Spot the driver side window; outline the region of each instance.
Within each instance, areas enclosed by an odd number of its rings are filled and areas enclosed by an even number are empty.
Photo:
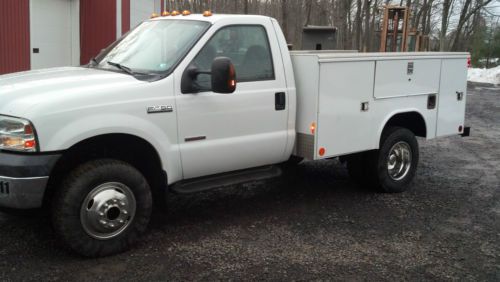
[[[246,82],[268,80],[274,80],[275,78],[271,52],[267,34],[264,27],[255,25],[236,25],[222,28],[211,38],[195,58],[191,64],[201,71],[210,71],[212,62],[217,57],[227,57],[231,59],[236,71],[236,77],[238,82]],[[198,74],[197,82],[199,89],[210,90],[211,76],[206,74]]]

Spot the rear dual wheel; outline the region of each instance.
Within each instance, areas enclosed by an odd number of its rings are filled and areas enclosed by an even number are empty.
[[[363,186],[375,188],[382,192],[395,193],[405,191],[415,176],[419,158],[419,154],[418,143],[414,135],[410,130],[400,127],[391,127],[383,131],[379,150],[377,150],[356,154],[346,157],[348,171],[351,177]]]

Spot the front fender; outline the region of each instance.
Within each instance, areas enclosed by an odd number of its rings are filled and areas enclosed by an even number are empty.
[[[175,120],[168,122],[164,115],[146,116],[148,119],[133,115],[122,113],[104,113],[88,115],[72,120],[60,127],[41,125],[45,130],[38,134],[40,149],[43,152],[60,151],[66,150],[78,143],[84,140],[94,137],[107,134],[127,134],[139,137],[149,142],[157,152],[160,157],[163,168],[168,174],[169,182],[174,182],[181,179],[182,175],[179,153],[179,147],[177,144],[177,132]]]

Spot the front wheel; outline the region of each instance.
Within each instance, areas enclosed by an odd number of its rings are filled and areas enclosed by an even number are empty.
[[[118,253],[126,250],[137,241],[148,225],[152,208],[152,199],[150,187],[140,172],[125,162],[107,159],[103,159],[86,163],[73,170],[65,179],[55,194],[52,209],[52,214],[54,229],[64,243],[77,253],[90,257],[100,257]]]

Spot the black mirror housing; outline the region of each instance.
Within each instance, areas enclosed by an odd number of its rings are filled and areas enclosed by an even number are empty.
[[[225,57],[216,57],[212,63],[211,72],[211,77],[212,91],[217,93],[228,94],[233,93],[236,89],[236,74],[234,66],[229,58]]]
[[[201,91],[205,91],[210,90],[216,93],[228,94],[233,93],[236,89],[236,76],[235,69],[230,59],[226,57],[217,57],[212,61],[211,71],[204,71],[200,70],[195,66],[189,66],[183,73],[181,81],[181,93],[186,94],[197,93]],[[206,74],[211,75],[211,89],[200,89],[196,81],[199,74]]]

